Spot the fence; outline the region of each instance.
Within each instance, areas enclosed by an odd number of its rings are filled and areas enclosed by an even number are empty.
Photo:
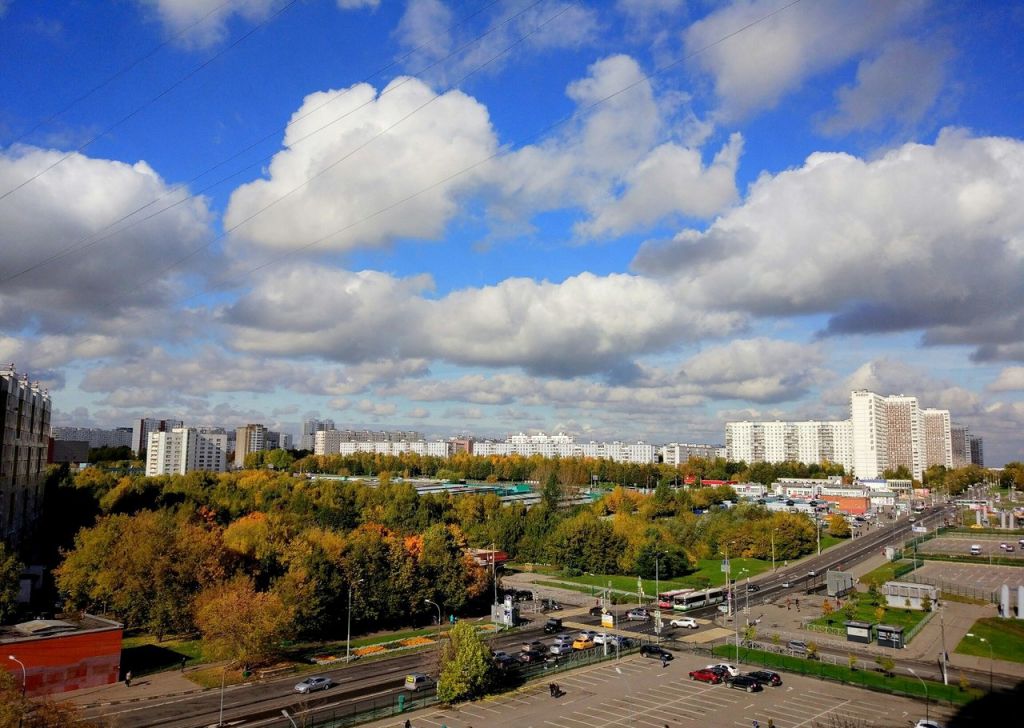
[[[998,599],[997,592],[993,590],[968,586],[932,577],[924,577],[917,575],[911,575],[904,580],[913,583],[926,584],[934,586],[942,592],[988,601],[992,603],[998,603]]]

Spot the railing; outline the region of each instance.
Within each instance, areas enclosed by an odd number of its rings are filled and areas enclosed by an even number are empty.
[[[935,615],[937,611],[933,610],[927,613],[924,617],[907,632],[904,635],[904,644],[909,643]]]
[[[999,600],[996,591],[968,586],[932,577],[924,577],[916,575],[911,575],[904,581],[934,586],[940,591],[987,601],[998,604]]]

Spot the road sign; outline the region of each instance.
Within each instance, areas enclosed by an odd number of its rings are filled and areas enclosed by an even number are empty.
[[[663,628],[662,614],[659,608],[653,612],[654,616],[655,633],[660,635]]]
[[[723,572],[728,572],[730,571],[730,567],[729,560],[727,559],[722,561],[721,570]]]
[[[609,612],[604,612],[602,615],[601,622],[602,626],[606,628],[615,628],[615,622],[614,615]]]

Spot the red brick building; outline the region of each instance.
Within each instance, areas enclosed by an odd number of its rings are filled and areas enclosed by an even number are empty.
[[[20,662],[24,664],[26,693],[30,697],[57,693],[114,683],[119,679],[122,635],[122,624],[89,615],[80,618],[64,620],[34,620],[16,625],[0,627],[0,663],[21,683],[23,676]],[[12,655],[17,661],[8,658]]]

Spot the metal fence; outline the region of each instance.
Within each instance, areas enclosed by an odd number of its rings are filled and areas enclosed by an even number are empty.
[[[939,591],[948,593],[996,603],[999,601],[997,591],[988,589],[969,586],[932,577],[928,577],[912,574],[903,580],[913,583],[925,584],[935,586]]]

